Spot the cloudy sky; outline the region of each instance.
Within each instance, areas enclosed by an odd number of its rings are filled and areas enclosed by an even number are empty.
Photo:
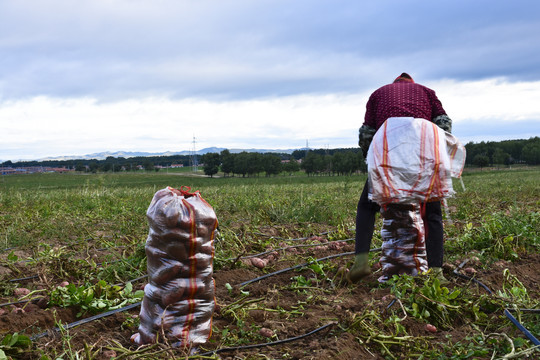
[[[417,81],[434,89],[454,123],[454,134],[462,141],[526,139],[540,134],[540,1],[447,0],[433,1],[384,0],[378,1],[331,0],[0,0],[0,160],[37,159],[50,156],[79,155],[107,151],[138,151],[153,152],[189,150],[207,147],[295,149],[308,145],[313,148],[355,147],[369,93],[406,71]]]

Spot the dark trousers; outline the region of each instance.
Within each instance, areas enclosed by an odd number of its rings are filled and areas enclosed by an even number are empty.
[[[424,222],[426,237],[426,247],[428,267],[441,267],[443,262],[443,228],[441,204],[439,201],[425,203],[425,212],[422,217]],[[355,254],[369,252],[375,225],[376,214],[380,211],[380,206],[368,199],[369,190],[367,180],[357,206],[356,225],[355,250]]]

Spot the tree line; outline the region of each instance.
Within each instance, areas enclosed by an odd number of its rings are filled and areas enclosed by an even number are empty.
[[[333,175],[350,174],[357,171],[366,172],[365,161],[359,148],[339,148],[335,149],[309,149],[295,150],[291,154],[283,153],[258,153],[252,152],[230,153],[228,149],[218,153],[209,153],[198,157],[204,165],[204,172],[211,176],[220,171],[227,176],[253,176],[263,173],[268,176],[274,175],[285,172],[292,173],[302,169],[309,175]],[[79,171],[104,172],[134,171],[142,168],[148,171],[153,171],[176,164],[184,166],[191,166],[193,161],[192,157],[188,155],[171,155],[169,156],[133,157],[127,158],[110,156],[103,160],[90,159],[34,161],[4,162],[0,166],[7,167],[33,167],[37,166],[62,167]],[[496,142],[469,142],[465,146],[467,152],[466,165],[483,167],[487,166],[521,164],[540,165],[540,137],[533,137],[527,140],[508,140]]]
[[[300,150],[296,151],[287,159],[283,159],[278,155],[271,153],[258,153],[250,152],[232,153],[228,150],[224,150],[220,153],[208,153],[202,156],[201,160],[203,165],[204,173],[212,177],[220,171],[226,176],[256,176],[263,173],[267,176],[277,175],[284,172],[291,174],[302,169],[309,175],[347,175],[359,171],[366,171],[365,161],[361,152],[356,149],[352,150],[342,149],[334,149],[331,154],[326,150],[321,149],[317,150]]]
[[[465,165],[483,167],[487,166],[521,164],[536,165],[540,165],[540,137],[533,137],[527,140],[510,140],[495,142],[483,142],[478,143],[470,142],[465,145],[467,155]]]
[[[179,164],[185,166],[190,166],[190,155],[172,155],[170,156],[154,156],[146,157],[142,156],[125,158],[126,157],[114,157],[110,156],[103,160],[93,159],[48,160],[40,161],[21,161],[15,162],[7,161],[2,163],[2,166],[19,167],[34,167],[38,166],[57,167],[63,167],[80,171],[84,171],[89,169],[92,171],[115,171],[113,172],[136,170],[141,166],[145,169],[150,170],[154,170],[155,166],[160,166],[167,167],[175,164]]]
[[[219,171],[223,172],[225,176],[258,176],[262,174],[270,176],[286,173],[291,174],[298,171],[303,170],[309,175],[334,175],[349,174],[359,170],[366,171],[363,157],[359,148],[351,149],[337,148],[339,149],[321,149],[295,150],[292,154],[284,153],[264,153],[250,152],[232,153],[228,150],[224,150],[220,153],[209,153],[197,156],[198,161],[207,175],[213,176]],[[169,167],[176,164],[186,167],[193,165],[194,159],[188,155],[173,155],[169,156],[133,157],[127,158],[110,156],[103,160],[93,159],[81,159],[34,161],[4,162],[0,165],[7,167],[53,167],[73,169],[83,172],[113,172],[136,171],[142,169],[148,171],[158,171],[163,167]]]

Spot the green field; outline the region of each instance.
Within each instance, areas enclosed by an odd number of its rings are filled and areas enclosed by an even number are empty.
[[[313,223],[325,227],[352,226],[358,197],[365,180],[363,176],[345,177],[294,177],[220,178],[188,177],[155,173],[145,174],[110,174],[96,175],[44,174],[13,176],[5,176],[0,182],[1,189],[0,196],[2,220],[1,246],[8,247],[35,244],[40,241],[58,241],[67,243],[90,237],[108,236],[137,238],[144,242],[148,228],[145,213],[154,193],[167,186],[177,187],[188,186],[193,190],[199,190],[204,198],[213,206],[217,214],[222,231],[240,224],[255,229],[259,226],[286,226],[303,234],[309,234]]]
[[[480,290],[455,282],[449,296],[429,279],[422,283],[405,277],[392,286],[391,293],[401,299],[403,312],[396,304],[392,313],[383,316],[378,305],[389,291],[370,281],[359,286],[334,283],[343,266],[350,266],[351,257],[315,268],[277,280],[268,290],[281,286],[292,294],[293,306],[275,306],[270,302],[254,308],[257,292],[233,294],[218,282],[218,300],[227,311],[222,310],[210,347],[231,346],[264,341],[257,333],[262,325],[251,318],[250,310],[265,311],[282,319],[284,328],[300,313],[312,318],[328,312],[337,304],[347,310],[336,318],[339,324],[320,346],[328,347],[346,334],[351,337],[351,354],[356,346],[363,346],[383,360],[415,355],[422,349],[425,359],[483,359],[494,353],[500,356],[511,353],[532,354],[531,344],[496,313],[488,313],[482,306],[513,306],[537,310],[540,305],[539,289],[529,284],[538,284],[537,268],[540,243],[540,168],[465,172],[463,178],[464,190],[459,180],[453,181],[457,195],[450,199],[445,214],[445,262],[454,266],[465,259],[470,259],[479,278],[502,279],[490,283],[498,292],[497,300],[487,300]],[[219,223],[219,234],[216,241],[215,270],[217,274],[233,274],[238,268],[253,271],[243,263],[231,264],[230,259],[275,248],[281,240],[324,234],[331,241],[353,238],[356,205],[367,175],[339,176],[309,176],[209,178],[181,173],[142,173],[122,174],[53,174],[13,175],[0,177],[0,244],[3,267],[11,269],[0,281],[3,302],[12,301],[15,286],[9,280],[35,270],[51,282],[67,279],[88,286],[102,280],[100,292],[114,282],[124,282],[145,274],[144,244],[148,231],[146,210],[155,192],[167,186],[177,187],[186,186],[198,191],[214,207]],[[43,358],[100,358],[87,355],[89,348],[97,354],[113,347],[129,356],[134,350],[126,343],[103,344],[97,337],[79,348],[66,333],[62,340],[48,347]],[[263,273],[318,257],[318,253],[283,253],[281,260]],[[429,320],[447,332],[436,339],[415,332],[415,326]],[[114,265],[101,268],[92,260],[98,246],[113,249],[109,252],[99,260],[122,260]],[[522,314],[521,321],[538,337],[540,333],[538,315]],[[83,308],[71,298],[67,304],[65,294],[63,299],[51,297],[50,305]],[[0,350],[13,351],[18,343],[0,345]],[[502,340],[503,332],[513,336],[513,346]],[[373,247],[381,246],[378,232],[374,239]],[[241,358],[264,359],[254,353]],[[28,259],[30,263],[21,268],[18,261]],[[378,254],[373,254],[372,263],[378,261]],[[423,303],[419,297],[432,299]],[[28,333],[30,327],[17,331]],[[462,319],[457,325],[452,318]],[[502,263],[503,268],[493,271]]]
[[[41,241],[52,241],[64,243],[100,236],[137,238],[144,242],[147,230],[145,212],[155,192],[167,186],[177,187],[188,186],[193,190],[199,190],[204,198],[215,208],[222,230],[239,226],[250,227],[255,231],[258,226],[272,226],[296,231],[304,235],[313,234],[313,225],[318,229],[354,228],[356,204],[366,178],[365,176],[311,176],[236,178],[214,178],[194,177],[157,173],[141,174],[99,174],[89,175],[67,174],[45,174],[5,176],[0,179],[0,199],[1,229],[0,246],[7,247],[33,245]],[[459,223],[485,224],[496,217],[510,218],[519,226],[535,221],[540,200],[540,171],[536,169],[527,171],[503,171],[464,173],[463,180],[466,190],[456,180],[454,187],[459,194],[448,201],[451,219]],[[460,237],[462,228],[448,229],[449,237]]]

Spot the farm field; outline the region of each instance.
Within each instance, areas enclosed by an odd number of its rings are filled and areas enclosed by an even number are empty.
[[[415,278],[403,276],[382,285],[377,282],[380,236],[376,231],[371,252],[372,274],[358,285],[347,284],[344,275],[353,262],[355,208],[367,176],[305,176],[234,178],[209,178],[160,173],[136,174],[42,174],[3,176],[0,181],[0,353],[18,359],[143,359],[188,358],[188,352],[174,349],[163,343],[137,348],[129,339],[137,331],[139,308],[146,272],[144,246],[148,230],[146,211],[155,192],[167,186],[189,186],[213,206],[220,225],[215,244],[214,274],[217,306],[213,319],[213,333],[208,343],[198,349],[200,359],[483,359],[538,358],[540,351],[529,338],[540,338],[540,239],[540,169],[466,172],[463,177],[464,190],[459,181],[453,182],[457,195],[449,200],[445,221],[445,276],[450,282],[443,285],[429,273]],[[506,308],[529,333],[525,334],[503,314]],[[263,269],[252,265],[253,256],[267,262]],[[291,340],[260,347],[247,346]],[[111,310],[111,316],[96,318]]]

